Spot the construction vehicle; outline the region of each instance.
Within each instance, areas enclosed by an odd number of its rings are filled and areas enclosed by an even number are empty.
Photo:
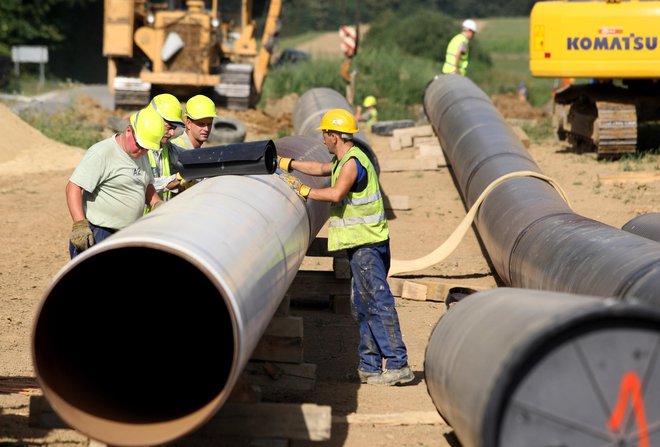
[[[283,0],[269,0],[260,45],[255,37],[256,24],[253,14],[253,0],[104,0],[104,28],[103,51],[108,60],[108,87],[114,94],[115,107],[140,107],[145,105],[153,95],[164,92],[171,93],[182,99],[213,89],[219,105],[233,109],[252,108],[258,100],[270,63],[280,25],[279,19]]]
[[[595,149],[599,158],[615,158],[627,153],[634,153],[639,146],[639,128],[660,120],[660,50],[658,46],[660,23],[660,1],[543,1],[535,3],[530,17],[530,70],[533,76],[564,79],[573,78],[582,82],[572,82],[556,91],[554,97],[554,121],[558,138],[578,147]]]

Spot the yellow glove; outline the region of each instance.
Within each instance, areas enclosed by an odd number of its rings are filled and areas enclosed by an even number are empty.
[[[293,189],[299,197],[306,201],[310,193],[311,189],[309,186],[305,185],[296,177],[290,174],[283,173],[278,176]]]
[[[282,170],[287,172],[291,172],[291,164],[294,159],[292,158],[287,158],[278,156],[277,158],[278,162],[278,167]]]
[[[89,225],[89,221],[86,219],[73,222],[72,230],[70,234],[70,241],[78,253],[80,253],[91,247],[95,242],[92,230]]]
[[[181,174],[177,172],[176,175],[176,179],[180,181],[178,188],[180,192],[186,189],[190,186],[191,186],[190,182],[186,181],[181,175]]]

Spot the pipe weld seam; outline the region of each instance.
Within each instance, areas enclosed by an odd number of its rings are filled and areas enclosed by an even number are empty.
[[[639,280],[643,278],[646,274],[654,268],[660,265],[660,258],[649,263],[645,266],[638,269],[630,275],[626,280],[622,282],[620,287],[616,290],[614,296],[621,298],[626,298],[628,293],[631,288],[637,284]]]
[[[510,285],[512,285],[510,276],[511,276],[513,258],[514,258],[513,254],[522,240],[531,229],[538,224],[548,219],[563,216],[575,216],[575,213],[565,212],[558,212],[543,216],[535,220],[528,225],[522,230],[520,232],[516,238],[513,244],[509,255],[508,270]]]

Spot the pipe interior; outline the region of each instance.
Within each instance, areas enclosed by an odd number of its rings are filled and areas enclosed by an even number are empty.
[[[127,247],[100,253],[76,265],[56,284],[40,313],[35,329],[35,366],[43,383],[74,408],[100,418],[121,422],[144,423],[167,421],[190,414],[207,404],[223,390],[231,368],[234,354],[234,340],[231,315],[222,295],[205,275],[193,265],[176,255],[144,247]],[[134,276],[132,283],[125,280],[126,276]]]

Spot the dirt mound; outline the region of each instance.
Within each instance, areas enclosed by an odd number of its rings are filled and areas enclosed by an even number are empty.
[[[0,172],[16,175],[58,170],[73,170],[84,154],[84,150],[51,140],[22,120],[4,105],[0,103],[0,114],[4,117],[0,122],[0,133],[3,137],[0,141]]]
[[[248,140],[252,140],[258,138],[262,135],[275,134],[288,131],[292,127],[291,120],[291,113],[283,113],[277,118],[268,115],[262,111],[257,109],[250,109],[241,111],[227,110],[219,110],[219,115],[232,117],[242,122],[246,127],[248,135]]]
[[[515,93],[506,93],[508,94],[495,95],[491,98],[495,106],[505,118],[538,120],[547,116],[544,110],[533,107],[532,105],[525,101],[520,101]]]

